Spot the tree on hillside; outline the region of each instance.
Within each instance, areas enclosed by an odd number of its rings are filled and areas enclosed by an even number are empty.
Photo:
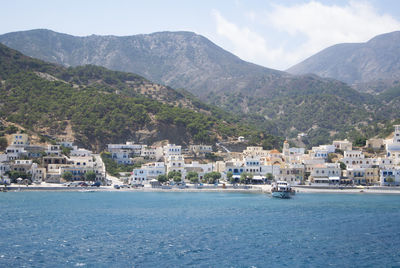
[[[364,147],[366,144],[366,140],[368,140],[364,137],[361,136],[357,137],[356,137],[353,143],[354,146],[357,147]]]
[[[7,139],[3,137],[1,137],[0,140],[0,151],[3,151],[7,148],[8,144]]]
[[[5,132],[6,134],[10,134],[17,133],[19,129],[19,128],[13,125],[8,125],[10,126],[6,127]]]

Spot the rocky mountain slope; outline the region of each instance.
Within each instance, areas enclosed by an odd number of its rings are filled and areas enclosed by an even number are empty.
[[[163,32],[151,34],[121,37],[111,36],[97,36],[77,37],[46,30],[21,31],[0,36],[0,41],[31,56],[68,66],[87,64],[95,64],[118,70],[134,72],[158,82],[178,88],[183,88],[209,103],[234,113],[251,124],[267,132],[288,137],[296,137],[300,131],[308,134],[308,144],[318,144],[357,133],[365,126],[383,118],[390,119],[397,115],[387,109],[383,109],[380,100],[368,94],[362,94],[342,82],[336,80],[322,78],[315,75],[295,75],[266,68],[240,60],[239,58],[217,46],[204,37],[188,32]]]
[[[178,144],[199,143],[212,143],[219,139],[225,139],[239,135],[244,135],[261,144],[272,147],[278,145],[281,140],[264,132],[260,132],[249,126],[234,122],[235,118],[227,114],[164,86],[153,83],[135,74],[110,71],[102,67],[92,66],[84,66],[73,68],[66,68],[31,58],[0,44],[0,119],[17,124],[44,137],[61,138],[66,136],[73,137],[77,143],[99,151],[108,143],[130,140],[147,143],[167,139]]]
[[[338,44],[325,49],[300,63],[286,70],[293,74],[304,74],[313,73],[323,77],[333,78],[350,84],[360,90],[374,92],[380,92],[387,88],[398,84],[400,79],[400,31],[389,33],[377,36],[365,43],[356,43]]]
[[[27,55],[47,61],[68,66],[74,66],[90,64],[98,65],[114,70],[136,73],[154,81],[176,88],[183,88],[199,96],[203,97],[210,92],[229,91],[239,91],[246,88],[257,77],[262,77],[266,82],[271,81],[271,85],[264,83],[265,88],[272,87],[276,78],[287,77],[285,73],[261,67],[241,60],[237,57],[217,46],[202,36],[189,32],[162,32],[145,35],[139,35],[119,37],[115,36],[99,36],[93,35],[85,37],[77,37],[46,30],[34,30],[30,31],[10,33],[0,36],[0,42]]]

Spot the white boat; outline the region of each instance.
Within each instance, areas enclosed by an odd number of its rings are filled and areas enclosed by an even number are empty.
[[[280,198],[284,199],[288,199],[292,193],[293,192],[289,183],[285,181],[278,181],[271,187],[272,197]]]

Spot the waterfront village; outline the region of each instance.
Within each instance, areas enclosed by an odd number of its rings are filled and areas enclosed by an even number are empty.
[[[60,142],[56,144],[42,145],[30,144],[28,134],[12,134],[11,143],[0,156],[0,183],[6,185],[25,185],[56,184],[64,186],[83,186],[134,187],[189,187],[185,185],[227,187],[260,184],[269,184],[273,181],[286,181],[293,185],[306,185],[331,187],[340,185],[393,186],[400,186],[400,125],[395,125],[393,139],[369,139],[363,148],[353,148],[352,143],[347,140],[339,140],[327,145],[320,145],[307,151],[303,148],[290,147],[286,140],[280,153],[277,149],[265,150],[261,147],[251,146],[239,152],[233,152],[221,144],[217,144],[221,150],[217,151],[210,145],[190,145],[186,148],[173,144],[162,144],[158,146],[150,146],[128,142],[124,144],[108,144],[105,155],[95,154],[88,150],[76,146],[71,142]],[[134,166],[129,172],[118,172],[117,177],[107,174],[104,157],[116,164]],[[244,137],[239,137],[237,143],[243,142]]]

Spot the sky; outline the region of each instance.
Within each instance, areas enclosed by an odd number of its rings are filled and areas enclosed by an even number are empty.
[[[163,31],[191,31],[206,37],[213,42],[244,60],[275,69],[284,70],[329,46],[339,43],[365,42],[379,34],[400,30],[400,0],[394,0],[263,0],[145,0],[114,0],[110,1],[96,0],[70,0],[66,1],[56,0],[1,0],[0,34],[11,32],[41,28],[78,36],[97,35],[115,35],[119,36],[141,34]]]

